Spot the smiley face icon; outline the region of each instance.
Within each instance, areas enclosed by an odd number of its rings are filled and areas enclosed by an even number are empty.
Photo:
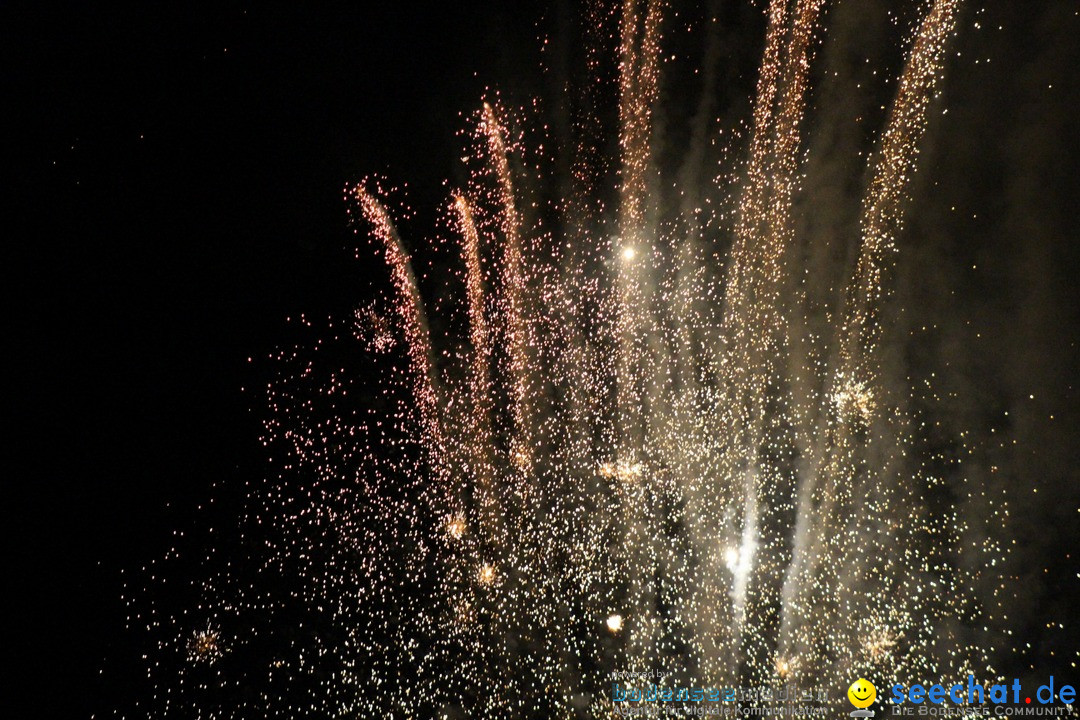
[[[848,698],[852,705],[859,709],[864,709],[871,705],[876,699],[876,689],[874,685],[864,678],[860,678],[851,685],[848,690]]]

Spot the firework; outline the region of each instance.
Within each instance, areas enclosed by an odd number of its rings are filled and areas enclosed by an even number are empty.
[[[194,632],[187,644],[188,660],[193,663],[213,663],[225,654],[220,631],[208,624],[206,628]]]
[[[311,630],[274,634],[286,647],[265,670],[266,677],[308,678],[320,700],[307,704],[283,694],[240,703],[235,711],[202,710],[195,693],[176,691],[199,717],[244,716],[257,704],[269,716],[604,717],[613,711],[606,692],[613,671],[653,671],[697,687],[786,682],[807,688],[844,688],[869,665],[886,675],[986,665],[985,654],[962,642],[944,650],[930,639],[974,614],[962,571],[943,560],[956,542],[956,516],[926,501],[932,478],[912,432],[913,416],[881,356],[883,301],[903,225],[904,206],[960,2],[936,0],[916,26],[888,118],[873,154],[851,268],[832,337],[821,337],[804,316],[830,304],[802,284],[794,208],[802,186],[806,117],[825,0],[771,0],[744,159],[730,170],[736,184],[693,190],[693,196],[731,200],[729,214],[675,202],[657,152],[657,108],[663,100],[664,28],[676,16],[662,0],[624,0],[619,10],[593,2],[586,15],[596,27],[613,27],[613,96],[618,99],[616,172],[605,174],[594,147],[598,122],[588,111],[577,117],[558,152],[573,154],[569,180],[549,176],[559,164],[529,147],[526,114],[490,101],[474,117],[468,181],[449,198],[445,224],[459,256],[463,336],[434,337],[412,258],[393,223],[391,195],[369,178],[347,192],[351,219],[386,261],[391,291],[384,306],[366,305],[355,315],[356,336],[386,369],[372,378],[351,377],[344,367],[321,373],[300,353],[280,355],[287,370],[268,389],[267,445],[285,454],[281,474],[252,503],[262,573],[277,578],[291,567],[289,604],[261,585],[238,585],[228,567],[204,585],[202,605],[218,625],[196,634],[187,647],[192,659],[219,657],[220,627],[229,626],[233,646],[258,644],[244,619],[258,614],[303,616]],[[383,406],[377,412],[351,404],[378,382]],[[533,189],[547,182],[568,194],[548,203]],[[602,47],[588,48],[590,71],[601,68]],[[250,670],[232,686],[240,697],[256,672]],[[722,263],[701,247],[728,247]],[[351,340],[329,324],[335,343]]]

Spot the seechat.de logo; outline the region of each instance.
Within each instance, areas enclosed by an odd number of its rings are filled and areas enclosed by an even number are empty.
[[[997,704],[1016,704],[1031,705],[1034,700],[1039,705],[1046,705],[1055,703],[1072,704],[1076,699],[1076,689],[1072,686],[1058,682],[1056,688],[1054,676],[1050,676],[1048,683],[1038,687],[1035,693],[1022,690],[1020,680],[1014,678],[1010,684],[1006,682],[984,686],[976,681],[973,675],[968,675],[966,683],[956,683],[950,686],[939,684],[928,685],[914,684],[909,687],[899,684],[894,685],[891,689],[892,697],[889,702],[896,704],[910,703],[917,704],[929,703],[934,705],[951,704],[955,705],[992,703]]]

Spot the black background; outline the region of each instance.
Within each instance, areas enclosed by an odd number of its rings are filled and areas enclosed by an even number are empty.
[[[284,318],[304,312],[321,317],[353,307],[380,269],[354,260],[341,189],[366,174],[379,171],[409,182],[414,198],[438,197],[459,153],[460,112],[470,112],[512,57],[537,54],[533,10],[507,12],[489,3],[324,3],[316,13],[291,2],[136,5],[7,3],[0,10],[3,98],[10,126],[3,139],[7,202],[14,218],[3,241],[10,388],[4,414],[3,502],[6,653],[17,669],[5,681],[4,717],[80,717],[117,704],[102,693],[125,692],[116,680],[98,681],[106,659],[136,651],[123,631],[122,572],[133,575],[173,544],[173,531],[207,519],[196,511],[216,483],[235,488],[263,472],[255,401],[240,388],[259,383],[263,369],[247,362],[291,341]]]

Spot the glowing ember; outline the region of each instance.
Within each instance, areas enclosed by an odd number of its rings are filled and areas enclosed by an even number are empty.
[[[447,523],[447,531],[452,538],[456,539],[460,539],[464,536],[466,529],[466,524],[465,520],[462,516],[458,515],[450,518]]]
[[[477,573],[477,579],[480,584],[483,585],[489,586],[495,583],[497,577],[495,568],[492,564],[484,563],[479,569]]]
[[[224,652],[219,631],[209,625],[204,629],[196,631],[187,643],[188,658],[191,662],[200,663],[211,663],[222,657]]]

